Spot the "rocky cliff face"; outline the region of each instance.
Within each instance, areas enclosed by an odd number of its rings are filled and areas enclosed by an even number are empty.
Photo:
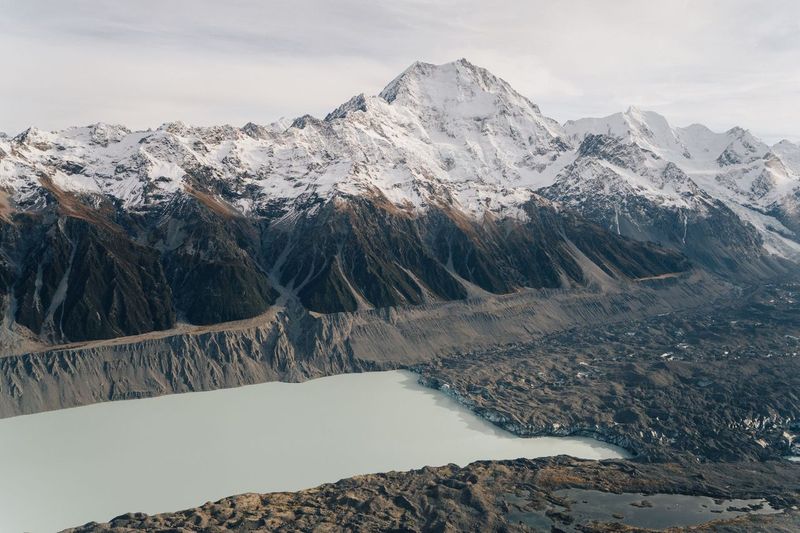
[[[137,231],[135,237],[147,243],[159,255],[173,295],[173,305],[182,319],[194,324],[210,324],[248,318],[264,312],[275,301],[278,294],[263,266],[260,231],[257,222],[246,219],[232,211],[219,201],[193,191],[185,196],[179,197],[149,218]]]
[[[6,311],[13,319],[45,341],[54,343],[112,337],[168,328],[174,325],[175,319],[171,289],[166,279],[158,252],[132,241],[122,228],[111,222],[102,225],[80,217],[60,216],[52,211],[31,216],[22,215],[3,228],[3,248],[13,261],[7,268],[6,292],[7,296]]]

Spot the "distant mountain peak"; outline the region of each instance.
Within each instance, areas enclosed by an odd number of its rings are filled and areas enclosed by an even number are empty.
[[[646,112],[639,107],[635,105],[630,105],[624,113],[624,115],[632,117],[640,118],[644,119],[644,113]]]
[[[30,126],[12,138],[16,142],[21,143],[25,143],[41,135],[41,130],[34,126]]]
[[[691,154],[679,138],[677,133],[670,125],[665,117],[656,112],[643,110],[635,106],[630,106],[625,112],[613,114],[605,117],[581,119],[567,122],[564,127],[568,134],[579,141],[589,134],[602,135],[608,135],[619,138],[653,152],[658,153],[667,150],[680,154],[685,158],[691,158]]]
[[[297,118],[291,123],[290,128],[303,129],[310,125],[320,125],[323,121],[314,116],[309,114],[305,114]]]
[[[84,140],[92,144],[103,146],[119,141],[131,133],[131,130],[122,125],[99,122],[83,127],[75,127],[69,128],[63,132],[64,137],[76,140]]]
[[[360,93],[338,107],[327,115],[324,120],[328,122],[335,119],[343,118],[352,112],[359,111],[367,111],[367,99],[363,93]]]
[[[774,145],[777,146],[782,146],[794,148],[800,148],[800,143],[794,143],[791,141],[787,139],[783,139],[781,140]]]
[[[731,128],[725,132],[732,136],[740,137],[749,134],[748,130],[745,129],[739,126],[735,126]]]
[[[404,105],[424,105],[430,107],[444,104],[446,100],[461,102],[475,101],[485,95],[496,95],[512,101],[523,102],[539,113],[538,107],[516,91],[506,82],[485,69],[475,65],[464,59],[438,65],[416,61],[393,80],[378,95],[389,103],[400,103]]]
[[[646,110],[636,106],[631,105],[623,114],[628,120],[636,123],[652,125],[665,125],[669,127],[666,117],[657,112],[650,110]]]
[[[157,131],[161,131],[165,132],[179,135],[183,134],[187,132],[189,128],[183,121],[173,121],[164,123],[157,128]]]

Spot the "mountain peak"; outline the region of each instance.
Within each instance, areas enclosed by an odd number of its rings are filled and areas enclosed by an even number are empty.
[[[438,65],[420,61],[415,61],[387,85],[379,95],[388,102],[392,103],[402,91],[407,88],[410,83],[443,74],[455,74],[452,81],[456,81],[460,66],[461,74],[478,69],[464,58],[458,60]]]
[[[640,107],[633,105],[629,105],[628,109],[626,110],[624,114],[628,116],[637,117],[643,117],[644,112]]]
[[[781,146],[795,148],[800,147],[800,143],[794,143],[788,139],[783,139],[781,140],[774,145],[777,146]]]
[[[172,121],[161,124],[156,130],[174,134],[179,135],[186,133],[189,128],[185,122],[181,121]]]
[[[481,99],[489,95],[525,104],[539,112],[538,107],[517,92],[506,82],[482,67],[477,66],[462,58],[455,61],[438,65],[418,61],[414,63],[388,84],[378,96],[390,103],[397,103],[405,105],[419,105],[429,107],[440,107],[447,102],[458,102],[462,103]]]
[[[685,158],[690,158],[691,155],[665,117],[653,111],[647,111],[631,105],[625,112],[617,113],[601,118],[586,118],[567,122],[564,127],[570,136],[579,140],[590,134],[610,135],[637,145],[656,154],[660,154],[665,150],[679,153]]]
[[[410,109],[418,116],[447,117],[451,120],[466,121],[470,123],[481,122],[488,119],[501,121],[506,126],[517,130],[521,136],[523,129],[527,132],[522,138],[530,140],[529,144],[535,144],[539,146],[550,145],[553,139],[564,136],[559,123],[542,115],[540,109],[527,98],[516,91],[505,81],[483,68],[475,65],[464,59],[438,65],[416,61],[389,84],[377,97],[394,106]]]
[[[664,129],[671,128],[666,118],[662,115],[654,111],[649,110],[645,110],[636,106],[631,105],[623,114],[624,117],[629,124],[634,124],[651,128]]]
[[[790,171],[800,179],[800,144],[794,143],[788,140],[784,139],[772,147],[772,152],[776,154]]]
[[[26,129],[13,137],[13,140],[19,143],[24,143],[29,140],[35,138],[41,134],[41,130],[34,126],[31,126]]]
[[[725,132],[732,136],[742,136],[748,133],[749,132],[745,129],[739,126],[735,126],[731,128]]]
[[[735,126],[726,131],[726,135],[735,141],[756,145],[762,145],[762,149],[768,147],[752,134],[750,130],[739,126]]]
[[[360,93],[338,107],[327,115],[324,120],[328,122],[335,119],[342,118],[354,111],[367,111],[367,102],[364,94]]]
[[[83,141],[97,145],[106,146],[110,143],[118,142],[132,131],[123,125],[98,122],[87,126],[68,128],[59,133],[64,137],[70,139]]]

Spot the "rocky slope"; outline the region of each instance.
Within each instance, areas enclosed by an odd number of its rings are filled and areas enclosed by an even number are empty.
[[[339,373],[405,367],[469,349],[487,348],[500,344],[525,341],[578,324],[607,323],[708,304],[729,294],[730,287],[696,273],[683,279],[643,281],[630,285],[590,290],[528,290],[512,294],[402,308],[390,308],[324,315],[310,313],[297,303],[275,307],[256,318],[211,326],[181,326],[177,329],[103,341],[87,342],[30,353],[0,357],[0,418],[98,402],[222,388],[275,380],[297,381]]]
[[[421,214],[404,212],[387,203],[385,198],[340,197],[294,216],[292,220],[249,217],[229,213],[200,195],[177,198],[147,215],[135,215],[111,205],[90,209],[89,198],[77,198],[54,188],[44,196],[51,203],[34,213],[21,213],[1,229],[3,249],[8,258],[4,299],[7,324],[5,350],[13,351],[15,339],[32,337],[47,344],[115,337],[171,328],[178,318],[192,324],[211,324],[256,316],[274,304],[279,294],[303,304],[308,310],[327,313],[461,299],[475,293],[506,294],[525,288],[568,288],[684,271],[689,267],[684,257],[653,245],[621,238],[573,216],[561,215],[546,201],[530,201],[520,206],[527,218],[475,221],[449,209],[432,208]]]

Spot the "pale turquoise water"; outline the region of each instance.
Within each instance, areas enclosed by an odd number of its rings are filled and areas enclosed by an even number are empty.
[[[593,459],[621,457],[623,450],[588,438],[517,438],[479,418],[443,394],[419,385],[412,373],[395,371],[328,377],[300,384],[270,383],[225,390],[108,403],[0,420],[0,532],[52,531],[94,520],[105,521],[124,512],[141,511],[151,514],[191,507],[237,493],[297,490],[359,474],[455,463],[462,465],[481,459],[530,458],[560,454]]]

